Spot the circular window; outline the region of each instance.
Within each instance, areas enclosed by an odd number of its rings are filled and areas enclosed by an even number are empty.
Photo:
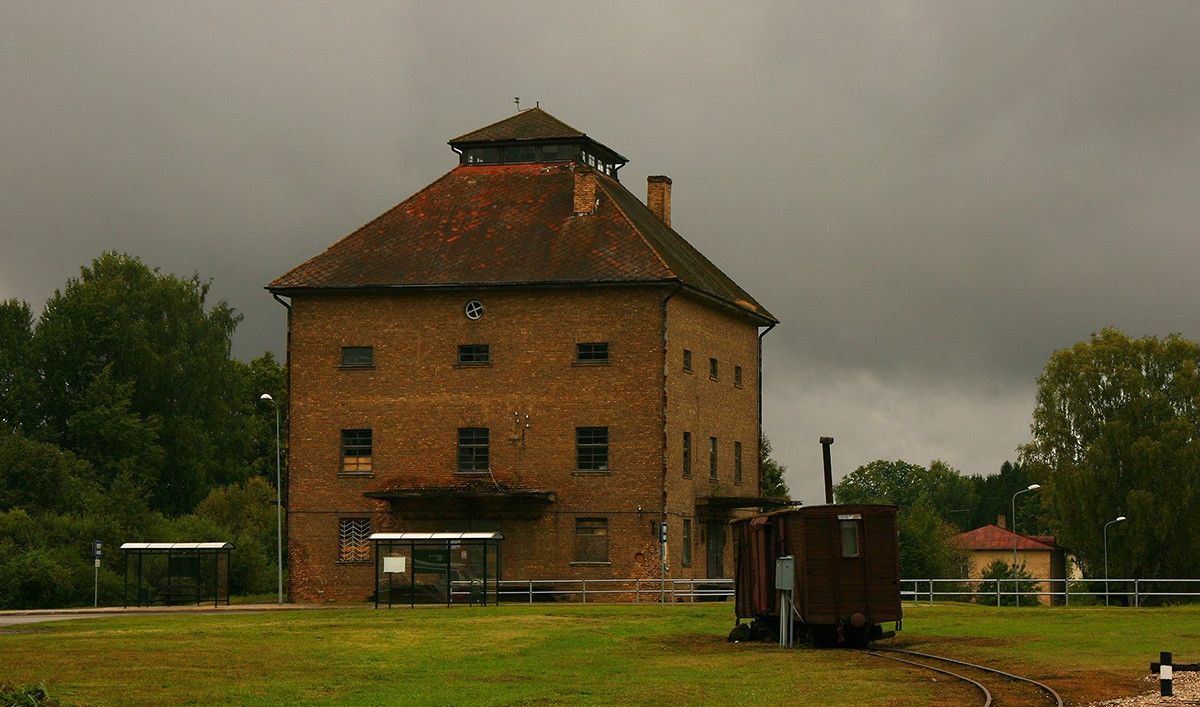
[[[468,319],[477,320],[481,318],[484,312],[484,308],[481,302],[477,300],[471,300],[465,304],[465,313]]]

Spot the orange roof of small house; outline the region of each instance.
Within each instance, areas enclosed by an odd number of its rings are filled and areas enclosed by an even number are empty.
[[[957,544],[964,549],[975,550],[1013,550],[1015,545],[1016,550],[1037,551],[1053,551],[1056,547],[1056,541],[1054,536],[1028,536],[1020,534],[994,524],[990,524],[959,534],[956,538]]]

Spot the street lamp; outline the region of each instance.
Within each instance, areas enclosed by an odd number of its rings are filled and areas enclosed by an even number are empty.
[[[1105,604],[1109,607],[1109,582],[1108,584],[1109,574],[1108,556],[1107,545],[1107,531],[1109,526],[1116,523],[1122,522],[1128,519],[1124,516],[1120,516],[1115,519],[1106,523],[1103,528],[1104,540],[1104,566],[1105,588]]]
[[[1039,484],[1034,483],[1030,485],[1025,489],[1020,490],[1013,494],[1012,501],[1012,531],[1014,535],[1013,562],[1012,568],[1014,580],[1017,578],[1017,563],[1019,534],[1017,534],[1016,511],[1016,497],[1022,493],[1031,491],[1035,491],[1041,488]],[[1019,585],[1014,583],[1016,598],[1016,603],[1019,607],[1020,598]]]
[[[276,494],[277,518],[277,575],[278,603],[283,604],[282,575],[283,570],[282,559],[282,524],[281,517],[282,513],[281,486],[281,455],[280,432],[280,412],[279,405],[270,394],[264,393],[259,397],[259,401],[269,401],[274,405],[276,421]]]

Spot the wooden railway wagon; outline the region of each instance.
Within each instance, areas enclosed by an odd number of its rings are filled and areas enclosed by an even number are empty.
[[[899,560],[895,505],[827,505],[780,510],[734,521],[732,525],[736,546],[735,588],[737,625],[730,635],[731,640],[763,639],[777,635],[779,624],[779,593],[775,588],[775,558],[794,556],[794,635],[799,639],[805,638],[819,645],[861,645],[885,635],[881,623],[894,622],[898,631],[902,617],[899,580]]]

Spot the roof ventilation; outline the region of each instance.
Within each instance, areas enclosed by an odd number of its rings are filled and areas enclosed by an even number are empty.
[[[647,206],[665,225],[671,226],[671,194],[672,180],[665,175],[647,176]]]
[[[574,211],[576,215],[594,213],[598,204],[596,178],[594,170],[582,165],[577,165],[574,170]]]

